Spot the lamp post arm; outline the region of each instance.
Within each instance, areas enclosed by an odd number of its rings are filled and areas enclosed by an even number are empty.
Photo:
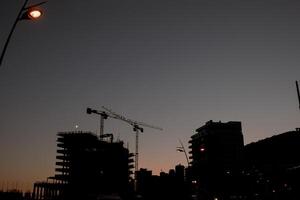
[[[44,2],[39,3],[26,7],[25,7],[22,9],[27,10],[41,5],[47,3],[47,1],[42,1]]]
[[[25,0],[25,1],[17,16],[17,17],[13,25],[6,41],[1,54],[0,61],[0,65],[1,67],[2,63],[6,50],[12,35],[19,20],[24,9],[27,4],[28,0]]]
[[[180,143],[181,147],[181,148],[183,151],[185,155],[188,167],[189,166],[190,166],[189,160],[185,149],[181,140],[179,139],[178,139]]]

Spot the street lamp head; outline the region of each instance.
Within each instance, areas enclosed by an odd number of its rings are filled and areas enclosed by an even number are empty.
[[[24,3],[17,16],[9,34],[7,38],[0,56],[0,66],[1,66],[5,53],[11,37],[18,22],[18,21],[23,20],[35,20],[41,17],[42,13],[43,12],[39,9],[38,8],[39,6],[46,3],[46,1],[38,3],[33,5],[27,6],[28,0],[25,0]]]
[[[28,15],[30,19],[36,19],[40,17],[41,17],[42,13],[41,10],[37,9],[33,9],[28,11]]]
[[[36,8],[33,8],[25,10],[23,14],[20,19],[23,20],[23,19],[28,20],[36,20],[42,16],[42,11],[40,9]]]

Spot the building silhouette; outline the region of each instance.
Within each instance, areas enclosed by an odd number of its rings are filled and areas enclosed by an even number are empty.
[[[241,124],[241,122],[228,122],[226,123],[209,121],[204,125],[196,130],[197,133],[191,136],[190,144],[189,148],[191,149],[191,168],[189,173],[192,178],[187,178],[191,180],[197,189],[197,197],[204,199],[211,199],[229,196],[237,190],[237,178],[241,168],[243,153],[243,149],[244,145]]]
[[[188,198],[187,190],[187,186],[185,183],[185,173],[184,175],[185,167],[182,165],[177,165],[174,169],[170,169],[168,173],[164,172],[160,172],[160,175],[153,175],[151,170],[144,169],[140,169],[137,173],[137,194],[140,199],[149,200],[154,200],[152,199],[161,200],[171,199],[174,200],[183,200]]]
[[[127,199],[158,200],[171,199],[175,200],[192,199],[211,200],[222,199],[226,200],[236,199],[253,200],[257,199],[266,200],[283,200],[287,199],[296,200],[300,199],[300,159],[299,155],[300,149],[300,129],[273,136],[244,146],[241,122],[232,121],[224,123],[209,121],[197,129],[195,134],[191,136],[190,145],[191,162],[189,166],[177,165],[174,169],[170,169],[168,173],[162,172],[158,175],[152,175],[152,170],[142,169],[136,172],[136,181],[132,180],[133,156],[121,141],[113,141],[113,134],[105,134],[100,138],[90,132],[61,132],[57,134],[57,150],[55,175],[47,178],[47,181],[38,182],[34,183],[34,188],[31,199],[44,200],[102,199]]]
[[[88,132],[61,132],[56,135],[58,136],[57,140],[56,173],[54,176],[48,178],[48,181],[35,183],[33,195],[35,199],[76,199],[80,198],[85,199],[95,199],[101,195],[105,195],[116,194],[120,196],[126,196],[130,190],[130,178],[133,159],[131,158],[133,155],[129,153],[128,149],[124,148],[122,141],[114,142],[111,134],[111,140],[107,141],[102,138],[100,139],[92,133]]]
[[[29,197],[25,195],[20,191],[16,190],[4,191],[0,190],[0,200],[28,200],[30,199],[30,195]]]
[[[245,187],[248,188],[247,195],[255,194],[256,197],[262,199],[296,199],[300,199],[300,185],[299,181],[300,177],[300,159],[299,155],[300,149],[300,130],[299,128],[294,131],[290,131],[255,142],[249,144],[245,146],[244,153],[245,157],[244,178]]]
[[[245,160],[247,161],[247,165],[254,165],[266,173],[270,173],[284,170],[300,166],[300,158],[299,154],[300,150],[300,129],[296,129],[295,131],[291,131],[277,135],[255,142],[249,144],[245,146],[244,152],[245,156]]]

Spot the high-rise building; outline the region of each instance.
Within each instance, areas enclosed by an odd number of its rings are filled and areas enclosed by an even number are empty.
[[[191,136],[190,144],[191,152],[190,150],[192,160],[191,165],[191,174],[193,182],[198,184],[201,189],[208,195],[220,193],[229,184],[226,183],[227,177],[232,177],[238,171],[242,157],[242,153],[244,145],[241,124],[241,122],[233,122],[231,121],[226,123],[209,121],[204,125],[196,130],[197,133]]]

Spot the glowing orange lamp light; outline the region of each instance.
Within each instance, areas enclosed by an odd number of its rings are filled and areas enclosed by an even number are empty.
[[[31,10],[28,12],[28,16],[30,19],[34,19],[33,20],[38,18],[41,17],[42,14],[41,10],[35,9]]]

